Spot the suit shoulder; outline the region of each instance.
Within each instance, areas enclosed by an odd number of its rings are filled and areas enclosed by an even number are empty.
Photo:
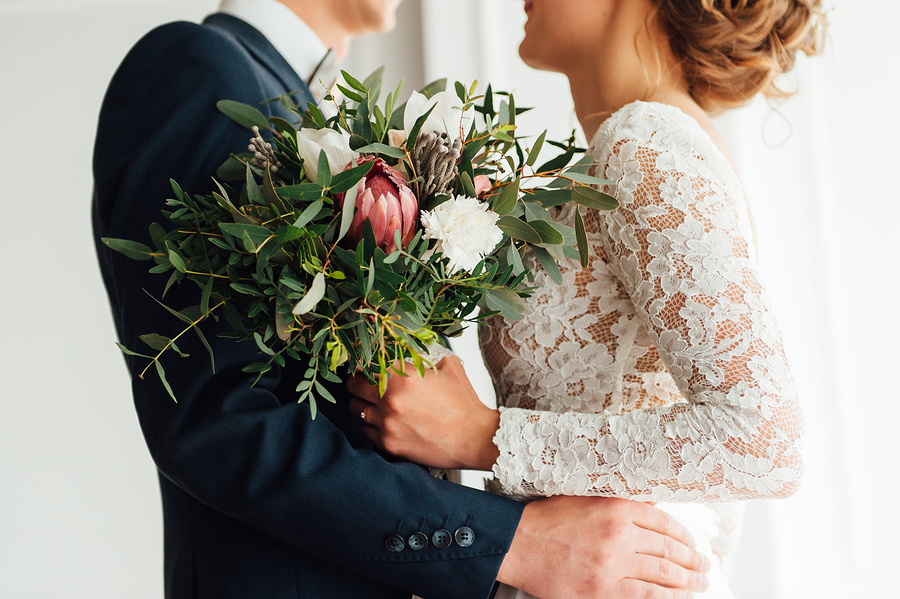
[[[118,71],[142,71],[149,68],[159,71],[160,68],[174,72],[203,70],[207,76],[218,71],[232,72],[252,68],[252,58],[236,39],[217,28],[190,22],[179,21],[162,25],[150,31],[136,43],[123,61]]]

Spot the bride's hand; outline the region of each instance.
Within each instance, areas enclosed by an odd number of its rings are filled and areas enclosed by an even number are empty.
[[[427,370],[421,378],[412,366],[405,364],[406,377],[391,375],[384,397],[379,397],[378,388],[370,384],[364,376],[358,375],[348,380],[347,387],[353,397],[350,402],[351,412],[365,419],[363,432],[371,442],[387,452],[422,465],[440,468],[458,468],[490,470],[499,455],[492,439],[499,425],[499,412],[486,407],[479,399],[467,377],[458,356],[450,356],[440,360],[435,370]]]

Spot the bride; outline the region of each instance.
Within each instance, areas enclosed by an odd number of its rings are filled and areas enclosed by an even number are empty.
[[[591,248],[590,266],[584,270],[576,260],[562,262],[563,285],[555,285],[537,263],[532,264],[537,289],[519,323],[494,316],[480,331],[481,350],[497,391],[499,410],[487,409],[478,399],[455,358],[444,359],[427,377],[392,378],[384,398],[360,378],[350,381],[353,413],[364,415],[368,437],[389,452],[427,466],[492,470],[503,494],[520,499],[557,495],[609,496],[654,503],[686,524],[715,564],[735,546],[742,499],[789,497],[799,486],[804,469],[799,449],[803,423],[796,389],[756,261],[749,210],[728,148],[707,114],[742,105],[759,93],[771,98],[785,95],[775,86],[776,77],[792,68],[796,52],[818,53],[824,23],[819,0],[525,0],[527,23],[519,55],[532,67],[567,75],[577,114],[596,164],[593,174],[616,183],[607,189],[621,204],[611,213],[582,209]],[[727,599],[733,596],[721,571],[714,568],[704,597]],[[541,596],[540,569],[536,568],[526,589],[505,588],[498,597]],[[567,206],[558,217],[573,226],[577,207]]]

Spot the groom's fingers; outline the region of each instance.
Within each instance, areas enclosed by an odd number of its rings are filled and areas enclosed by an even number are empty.
[[[694,594],[689,591],[667,588],[654,584],[647,583],[641,580],[627,579],[621,581],[616,591],[616,597],[643,598],[664,599],[694,599]]]
[[[633,519],[634,525],[670,537],[691,548],[696,546],[695,541],[688,530],[667,513],[649,504],[638,503],[634,504]]]
[[[380,415],[375,404],[352,395],[348,403],[348,408],[352,414],[356,415],[367,424],[375,428],[379,428],[381,419]]]
[[[711,564],[708,558],[701,553],[687,546],[670,536],[640,528],[640,534],[636,537],[637,553],[664,559],[672,562],[683,568],[702,573],[708,572],[711,568]]]
[[[348,391],[353,395],[363,399],[371,403],[377,403],[379,398],[378,386],[372,384],[365,376],[358,374],[349,378],[346,383]]]
[[[709,587],[709,581],[707,577],[697,572],[686,569],[667,559],[641,554],[634,554],[629,560],[628,566],[629,578],[672,589],[678,589],[695,592],[704,592]]]

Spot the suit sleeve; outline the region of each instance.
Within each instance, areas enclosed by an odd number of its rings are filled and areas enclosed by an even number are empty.
[[[351,444],[345,434],[324,416],[311,421],[309,408],[276,393],[286,373],[275,368],[254,387],[240,368],[259,359],[254,345],[216,337],[226,326],[211,322],[204,329],[216,355],[215,375],[205,350],[192,334],[178,344],[190,357],[165,356],[164,367],[179,403],[172,402],[154,372],[140,379],[146,360],[127,357],[137,414],[150,452],[161,474],[206,505],[325,562],[398,589],[435,598],[487,597],[521,515],[522,506],[515,502],[434,479],[413,464],[390,463],[376,453]],[[160,212],[170,192],[169,177],[193,194],[212,190],[212,175],[229,153],[244,150],[250,134],[217,112],[215,102],[224,98],[255,104],[266,98],[257,67],[231,41],[200,26],[183,23],[163,27],[145,37],[126,58],[110,85],[101,113],[94,159],[95,189],[94,223],[98,253],[122,344],[135,350],[141,346],[139,334],[177,332],[183,326],[151,299],[162,297],[165,277],[148,274],[148,263],[135,262],[105,248],[98,238],[108,236],[150,243],[147,228],[152,221],[163,222]],[[475,541],[466,548],[457,543],[442,551],[390,552],[384,540],[396,532],[405,537],[425,524],[453,531],[464,526],[474,531]],[[164,301],[178,310],[198,303],[197,288],[187,282],[169,289]]]

